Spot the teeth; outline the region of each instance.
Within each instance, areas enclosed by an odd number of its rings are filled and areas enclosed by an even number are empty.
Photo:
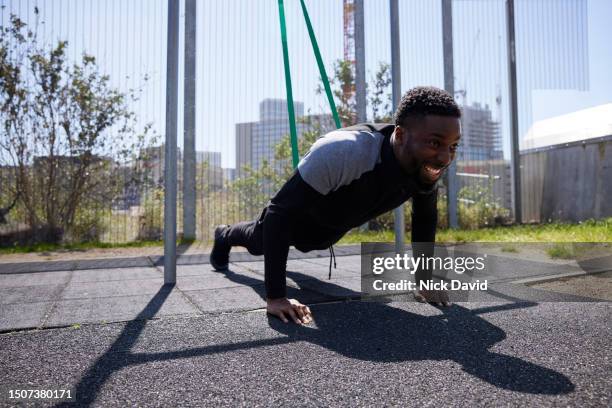
[[[434,168],[430,166],[426,165],[424,166],[427,171],[433,175],[438,175],[441,171],[442,170],[438,168]]]

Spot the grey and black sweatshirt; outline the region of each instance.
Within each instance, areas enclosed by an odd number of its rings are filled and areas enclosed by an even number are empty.
[[[317,140],[300,162],[297,169],[292,176],[271,200],[259,219],[263,224],[263,249],[265,260],[265,284],[268,298],[286,297],[286,266],[289,247],[291,245],[304,252],[317,249],[326,249],[335,243],[351,229],[395,208],[411,197],[413,201],[412,226],[411,238],[413,242],[434,242],[437,220],[437,185],[421,185],[415,176],[405,172],[395,157],[390,141],[394,128],[393,124],[362,124],[330,132]]]

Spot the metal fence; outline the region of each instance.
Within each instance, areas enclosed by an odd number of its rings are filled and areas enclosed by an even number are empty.
[[[1,97],[3,121],[13,120],[0,131],[0,203],[6,223],[0,225],[0,243],[5,246],[43,236],[78,241],[125,242],[163,238],[163,220],[166,114],[168,2],[164,0],[0,0],[5,78],[17,78],[7,67],[20,67],[23,95],[19,115],[7,108],[16,98],[5,81]],[[446,188],[440,189],[440,226],[447,226],[447,208],[456,208],[459,228],[469,228],[515,221],[515,208],[521,208],[521,221],[577,220],[612,216],[610,193],[604,182],[610,175],[610,105],[612,82],[606,73],[611,67],[610,29],[604,17],[612,8],[606,0],[513,0],[515,42],[508,37],[508,0],[413,0],[398,2],[400,71],[402,92],[421,84],[451,89],[463,111],[461,144],[455,172],[456,200],[448,201]],[[215,225],[254,218],[292,171],[282,52],[277,0],[185,1],[180,2],[178,61],[178,198],[178,232],[208,242]],[[391,80],[390,2],[385,0],[306,1],[343,124],[365,121],[389,121],[392,114]],[[322,86],[299,1],[285,0],[287,36],[301,153],[319,136],[335,127]],[[513,162],[520,165],[520,205],[515,205]],[[371,222],[371,228],[392,228],[393,217],[391,213]],[[44,73],[53,78],[52,69],[59,69],[55,90],[45,89]],[[511,81],[509,58],[513,49],[516,57],[516,82]],[[516,129],[517,155],[512,152],[512,129]],[[27,26],[16,29],[16,17]],[[512,95],[516,95],[517,109],[512,110]],[[183,195],[184,185],[196,195]],[[453,42],[444,45],[444,31]],[[195,145],[183,142],[191,134]],[[67,42],[57,55],[59,41]],[[18,190],[23,191],[11,208]],[[513,111],[518,119],[513,128]]]

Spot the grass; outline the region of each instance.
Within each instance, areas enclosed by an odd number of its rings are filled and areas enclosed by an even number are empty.
[[[436,242],[506,242],[510,243],[533,242],[561,243],[566,242],[612,242],[612,217],[596,221],[590,220],[576,224],[562,223],[554,223],[535,225],[526,225],[485,228],[473,230],[456,230],[446,229],[438,230],[436,237]],[[18,247],[0,248],[0,254],[64,251],[84,251],[89,249],[108,248],[130,248],[163,246],[163,241],[134,241],[136,242],[120,243],[94,242],[75,244],[40,244],[24,247]],[[393,230],[386,231],[352,232],[346,235],[338,244],[345,244],[368,242],[394,242]],[[553,246],[551,256],[556,257],[569,256]],[[516,252],[516,248],[511,245],[506,245],[501,249],[506,252]],[[194,242],[180,240],[177,244],[188,244]],[[406,239],[410,240],[410,234],[406,233]],[[210,246],[205,243],[198,243],[199,245]]]
[[[506,244],[501,247],[501,251],[503,252],[512,253],[518,253],[519,251],[515,246]]]
[[[571,259],[575,257],[574,249],[570,246],[556,244],[547,250],[548,255],[552,258],[565,259]]]
[[[612,217],[600,220],[590,220],[576,224],[562,223],[558,222],[546,224],[491,227],[472,230],[458,230],[446,229],[438,230],[436,237],[436,242],[563,242],[612,242]],[[380,232],[353,232],[345,236],[340,243],[381,242],[394,242],[393,231],[382,231]],[[512,246],[507,246],[508,252],[513,252]],[[410,239],[408,232],[405,236]]]
[[[120,243],[92,242],[69,244],[54,244],[42,243],[29,246],[0,248],[0,254],[27,253],[45,252],[66,251],[85,251],[91,249],[133,248],[152,247],[163,247],[163,241],[132,241],[134,242]],[[178,245],[193,243],[195,241],[185,240],[177,241]]]
[[[55,244],[43,243],[27,246],[19,246],[3,248],[0,248],[0,255],[4,254],[27,253],[51,252],[66,251],[84,251],[92,249],[134,248],[157,247],[163,247],[164,243],[161,241],[136,241],[120,243],[96,242],[90,242],[70,244]],[[177,241],[177,245],[185,245],[194,244],[201,245],[200,241],[181,239]]]

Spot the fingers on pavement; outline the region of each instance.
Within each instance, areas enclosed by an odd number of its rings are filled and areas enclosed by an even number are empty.
[[[273,314],[275,315],[281,319],[284,323],[288,323],[288,319],[285,316],[282,310],[278,311],[280,312]]]
[[[294,308],[295,307],[290,307],[287,311],[286,309],[286,313],[288,313],[292,319],[296,324],[301,324],[301,321],[296,312]]]
[[[305,324],[310,323],[312,320],[312,315],[310,310],[307,306],[303,305],[300,305],[296,307],[297,311],[301,321]]]

